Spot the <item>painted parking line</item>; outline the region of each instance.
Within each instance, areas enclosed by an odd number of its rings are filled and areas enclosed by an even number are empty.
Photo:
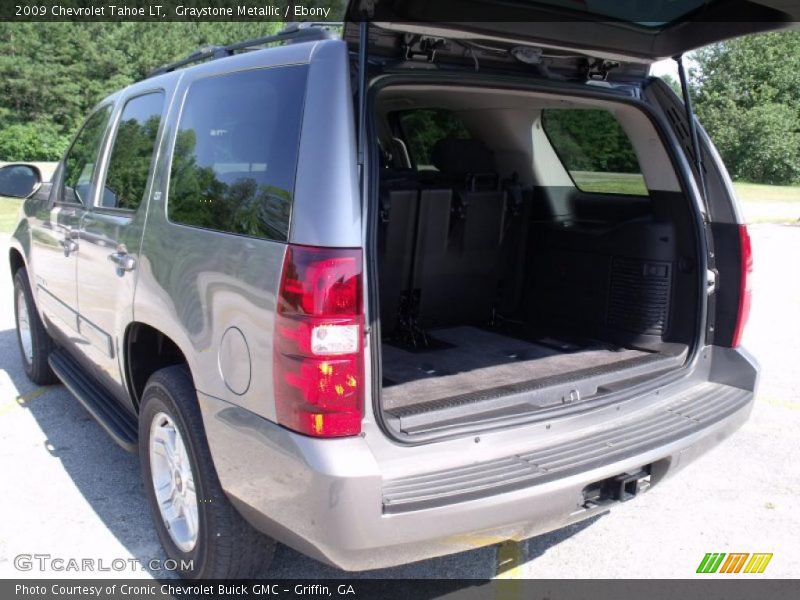
[[[462,536],[454,536],[453,541],[460,545],[466,544],[476,549],[491,546],[496,546],[495,577],[501,579],[518,579],[522,577],[522,568],[525,553],[522,543],[504,537],[481,534],[467,534]]]
[[[34,400],[42,396],[48,392],[59,386],[49,385],[51,386],[42,386],[35,389],[22,395],[18,395],[12,400],[8,400],[4,402],[0,402],[0,416],[3,416],[18,408],[22,407]]]
[[[760,403],[792,410],[800,410],[800,402],[788,400],[766,395],[758,395],[755,400]]]
[[[522,577],[522,565],[524,561],[524,552],[523,545],[519,542],[508,540],[500,544],[497,549],[496,562],[496,577],[500,579],[517,579]]]

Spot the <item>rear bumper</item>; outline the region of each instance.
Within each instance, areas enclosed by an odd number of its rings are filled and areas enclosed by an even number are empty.
[[[368,436],[335,440],[318,440],[294,434],[240,407],[200,394],[202,411],[212,453],[223,487],[245,517],[267,534],[308,555],[347,570],[378,568],[461,551],[510,539],[521,539],[547,532],[607,510],[607,505],[586,508],[583,490],[590,484],[650,465],[652,486],[681,468],[731,434],[746,421],[752,407],[758,369],[745,352],[715,349],[702,373],[660,391],[648,408],[633,412],[617,411],[621,416],[557,437],[556,443],[529,443],[528,451],[520,451],[518,432],[505,432],[511,451],[503,454],[497,445],[491,446],[495,456],[480,460],[437,443],[415,448],[369,443],[369,437],[380,434],[366,426]]]

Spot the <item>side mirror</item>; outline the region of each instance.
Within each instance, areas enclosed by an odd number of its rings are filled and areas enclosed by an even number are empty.
[[[5,196],[15,198],[27,198],[34,194],[39,188],[42,182],[41,171],[35,166],[27,164],[10,164],[0,168],[0,196]]]

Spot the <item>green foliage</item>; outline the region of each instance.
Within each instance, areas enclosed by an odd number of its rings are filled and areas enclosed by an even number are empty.
[[[634,195],[645,196],[649,194],[643,176],[638,173],[606,173],[579,171],[571,171],[570,173],[576,185],[581,191],[595,193]]]
[[[38,121],[37,122],[15,123],[0,129],[0,159],[10,162],[17,161],[55,161],[60,159],[68,144],[68,136],[60,133],[58,128],[51,123]]]
[[[716,144],[733,178],[762,183],[783,184],[800,182],[800,103],[797,98],[800,87],[800,33],[786,32],[744,37],[704,48],[696,52],[693,57],[699,66],[691,74],[693,98],[697,114]]]
[[[733,151],[726,152],[730,157],[729,167],[737,179],[756,182],[765,182],[775,184],[786,184],[800,181],[800,122],[797,110],[784,104],[766,104],[748,109],[741,114],[741,123],[736,137],[738,146]]]
[[[669,85],[676,94],[680,97],[682,97],[682,92],[680,83],[672,74],[666,73],[661,75],[661,79],[668,85]]]
[[[194,129],[184,129],[177,133],[170,186],[169,218],[176,222],[214,230],[231,232],[260,238],[284,240],[288,232],[282,227],[288,223],[291,206],[291,192],[272,185],[260,185],[251,177],[240,178],[232,184],[227,184],[218,179],[212,167],[198,165],[195,152],[197,138]]]
[[[2,22],[0,26],[0,160],[37,161],[58,159],[92,107],[109,94],[145,76],[154,67],[183,58],[199,47],[264,36],[276,31],[283,25],[275,22],[185,22],[159,23],[137,22],[102,23],[38,23]]]
[[[427,166],[432,164],[432,151],[436,142],[442,139],[469,139],[469,133],[460,119],[452,111],[433,109],[425,109],[405,112],[400,117],[400,122],[408,142],[410,155],[415,164]]]
[[[112,193],[116,198],[116,207],[135,210],[141,202],[143,196],[153,152],[160,119],[160,115],[150,116],[146,122],[140,123],[133,119],[120,123],[109,166],[106,184],[107,191]]]
[[[561,160],[569,171],[583,171],[629,173],[639,173],[640,169],[633,147],[627,135],[614,117],[608,111],[602,110],[570,109],[546,109],[543,113],[543,126]]]

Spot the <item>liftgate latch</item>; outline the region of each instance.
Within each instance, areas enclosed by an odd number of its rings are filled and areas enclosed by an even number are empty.
[[[612,70],[619,67],[619,62],[600,59],[591,59],[588,63],[586,69],[586,74],[587,80],[596,81],[606,81],[609,73]]]
[[[404,50],[405,60],[425,60],[430,63],[434,62],[437,50],[446,47],[446,39],[440,38],[410,34],[404,35]]]

